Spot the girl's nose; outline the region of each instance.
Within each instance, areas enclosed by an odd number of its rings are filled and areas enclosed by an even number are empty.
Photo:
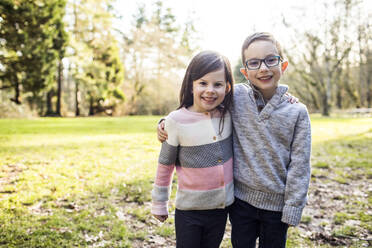
[[[206,90],[208,92],[213,92],[214,91],[214,87],[212,86],[208,86]]]

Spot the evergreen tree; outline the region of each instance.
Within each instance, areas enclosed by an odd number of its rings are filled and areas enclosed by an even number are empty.
[[[0,72],[1,88],[14,88],[14,96],[11,100],[18,104],[21,104],[21,94],[27,94],[32,106],[38,106],[40,111],[42,108],[42,99],[43,91],[46,89],[54,82],[62,47],[65,42],[66,37],[63,33],[62,19],[64,14],[65,0],[36,1],[26,0],[15,1],[13,0],[2,0],[0,3],[0,23],[1,27],[0,32],[1,48],[0,60],[1,68]]]

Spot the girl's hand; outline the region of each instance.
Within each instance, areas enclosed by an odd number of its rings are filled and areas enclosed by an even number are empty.
[[[154,217],[160,221],[163,222],[168,218],[168,215],[157,215],[153,214]]]
[[[289,93],[285,93],[287,94],[285,95],[289,97],[287,101],[291,103],[291,104],[296,103],[300,102],[299,101],[299,99],[293,96]]]
[[[158,139],[160,142],[164,142],[167,138],[167,133],[164,129],[164,120],[161,120],[159,124],[158,123],[157,131],[157,135]]]

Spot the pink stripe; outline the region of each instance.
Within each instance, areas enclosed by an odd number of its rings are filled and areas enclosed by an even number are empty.
[[[210,190],[222,187],[233,181],[233,162],[232,158],[222,165],[204,168],[187,168],[176,166],[177,173],[178,177],[178,185],[180,189],[193,190]]]
[[[155,180],[155,184],[158,186],[166,186],[170,185],[171,182],[174,169],[174,165],[166,165],[158,164],[157,172]]]
[[[225,184],[227,184],[233,181],[233,158],[231,158],[225,163],[224,164],[224,174]]]

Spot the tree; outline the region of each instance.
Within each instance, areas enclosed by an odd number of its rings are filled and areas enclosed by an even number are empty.
[[[364,15],[363,11],[361,6],[358,6],[358,11],[356,20],[358,21],[357,26],[357,36],[358,54],[359,72],[357,77],[360,83],[359,91],[361,103],[361,105],[370,108],[372,107],[372,43],[372,30],[371,19]]]
[[[20,1],[6,0],[0,1],[0,41],[2,54],[0,54],[0,60],[1,68],[0,72],[1,88],[4,89],[14,88],[14,96],[11,100],[18,104],[21,104],[21,94],[27,94],[32,107],[36,105],[40,107],[42,103],[41,99],[43,91],[53,83],[57,69],[58,56],[60,47],[56,46],[56,41],[64,43],[64,37],[59,36],[61,31],[60,26],[65,5],[65,0],[53,0],[45,2],[24,0]]]
[[[112,16],[110,9],[111,0],[86,0],[76,1],[76,0],[69,3],[72,7],[73,12],[69,14],[73,17],[74,22],[70,24],[72,32],[72,40],[71,44],[72,52],[70,58],[70,65],[72,77],[75,82],[75,86],[76,116],[80,115],[80,100],[84,100],[88,102],[89,108],[89,115],[93,115],[100,112],[104,112],[111,115],[117,103],[124,100],[124,94],[121,88],[124,77],[124,69],[119,56],[120,56],[117,42],[112,32]]]
[[[126,73],[127,88],[129,96],[126,106],[126,112],[130,114],[163,114],[177,107],[177,103],[178,89],[181,82],[180,75],[185,68],[187,62],[191,54],[195,51],[196,47],[192,45],[194,40],[193,35],[195,31],[192,21],[188,21],[182,29],[177,23],[176,19],[170,8],[165,8],[161,2],[158,1],[154,3],[152,14],[146,16],[146,9],[144,5],[139,7],[137,12],[134,17],[133,29],[127,34],[123,34],[123,54],[125,67],[132,69]]]
[[[322,25],[316,30],[312,30],[296,31],[297,36],[302,32],[303,38],[298,46],[302,48],[297,50],[298,54],[289,54],[289,59],[294,70],[290,76],[291,80],[290,86],[294,88],[297,94],[309,103],[313,107],[321,110],[322,115],[329,116],[332,106],[339,108],[352,107],[350,106],[360,107],[360,96],[358,92],[359,82],[355,81],[353,77],[352,70],[355,66],[352,59],[353,50],[356,40],[351,35],[356,26],[354,22],[355,7],[359,4],[357,0],[337,0],[333,3],[337,11],[337,16],[325,15],[321,21]],[[324,12],[329,8],[328,3],[324,3]],[[301,93],[306,92],[306,94]]]

